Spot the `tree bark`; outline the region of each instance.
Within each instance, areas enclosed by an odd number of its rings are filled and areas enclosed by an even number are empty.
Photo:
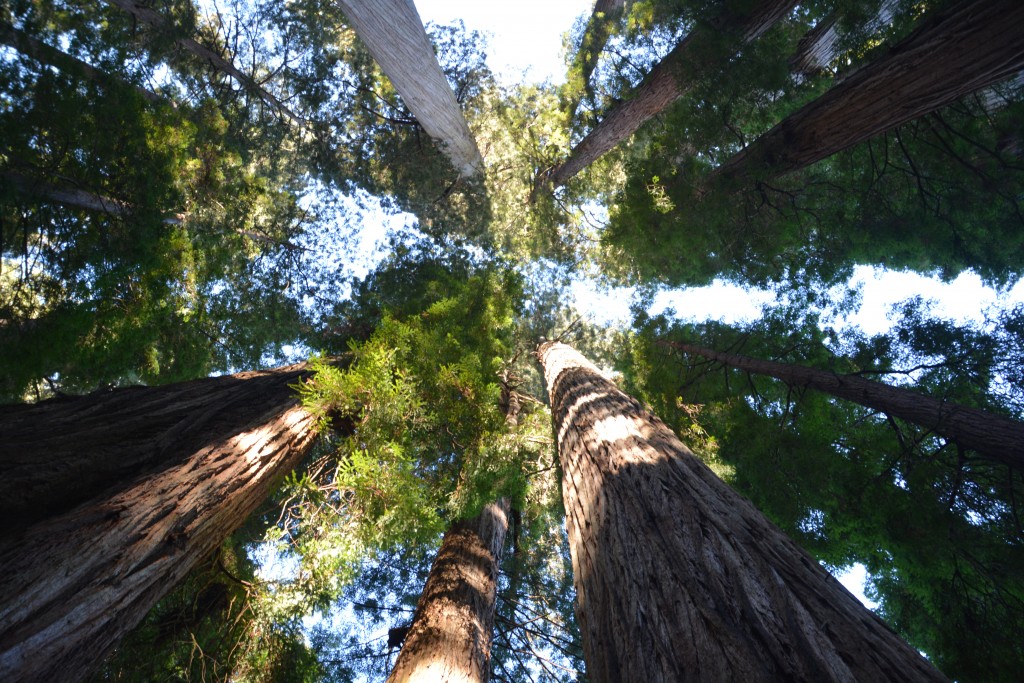
[[[428,135],[437,140],[446,154],[463,177],[472,177],[484,171],[483,160],[450,86],[438,62],[412,0],[339,0],[340,6],[373,57]]]
[[[563,477],[563,494],[588,679],[597,683],[625,681],[939,681],[945,678],[850,594],[813,559],[695,457],[665,425],[602,376],[597,369],[564,343],[545,343],[538,351],[548,385]]]
[[[115,84],[123,88],[132,89],[145,99],[154,103],[164,102],[173,103],[148,89],[128,82],[121,78],[103,71],[77,58],[47,44],[17,29],[9,23],[0,21],[0,44],[5,44],[42,64],[55,67],[66,73],[77,75],[92,81],[105,84]]]
[[[445,534],[438,554],[434,561],[410,629],[388,681],[394,683],[421,681],[483,683],[488,680],[499,565],[508,525],[509,503],[506,498],[486,506],[478,517],[455,523]]]
[[[44,505],[62,505],[52,500],[81,477],[83,491],[66,494],[89,499],[57,515],[37,521],[0,541],[0,680],[28,682],[77,681],[87,676],[124,634],[138,624],[152,606],[255,510],[277,480],[297,466],[313,438],[314,417],[302,408],[289,384],[298,379],[303,366],[145,389],[129,389],[30,406],[5,408],[1,417],[4,473],[38,494]],[[36,504],[26,495],[26,506]]]
[[[265,88],[251,77],[238,69],[233,63],[211,49],[191,38],[181,37],[176,39],[177,45],[194,56],[207,63],[215,69],[229,76],[245,89],[268,104],[277,112],[296,124],[304,125],[305,121]],[[138,22],[157,28],[166,29],[171,23],[160,13],[138,0],[105,0],[110,4],[128,13]]]
[[[887,55],[858,70],[816,100],[786,118],[716,170],[715,175],[731,180],[758,176],[775,177],[794,172],[842,150],[951,103],[958,98],[1015,75],[1024,67],[1024,4],[1017,0],[965,0],[923,21],[917,29],[891,49]]]
[[[799,76],[806,76],[820,72],[836,59],[841,39],[838,23],[839,14],[835,14],[822,20],[801,39],[794,54],[789,61],[790,69]],[[872,35],[890,22],[897,7],[898,0],[882,0],[876,12],[864,28],[867,35]]]
[[[120,200],[73,187],[64,187],[31,178],[13,171],[0,171],[0,178],[21,192],[66,206],[104,213],[113,216],[122,216],[131,214],[134,209],[132,205]],[[161,222],[166,225],[181,225],[186,214],[172,214],[165,217]]]
[[[567,104],[569,115],[575,115],[584,94],[588,97],[593,97],[593,88],[591,84],[591,77],[599,61],[601,53],[612,34],[615,22],[617,22],[626,8],[626,0],[596,0],[591,17],[585,27],[580,46],[575,56],[570,72],[573,78],[578,78],[577,82],[580,88],[580,94]]]
[[[652,68],[641,84],[637,86],[626,100],[609,110],[605,116],[571,152],[566,160],[550,172],[549,180],[556,187],[560,187],[582,170],[637,131],[647,121],[663,111],[689,89],[691,76],[702,71],[698,55],[704,51],[704,45],[714,39],[711,30],[696,28],[660,62]],[[753,9],[747,14],[726,18],[724,30],[733,29],[741,35],[743,42],[751,42],[766,31],[796,4],[795,0],[769,0],[765,2],[752,3]]]
[[[774,377],[791,386],[807,387],[830,394],[917,424],[989,459],[1024,471],[1024,423],[1010,418],[925,395],[915,391],[856,376],[844,375],[788,363],[764,360],[673,342],[662,342],[668,346],[750,372]]]

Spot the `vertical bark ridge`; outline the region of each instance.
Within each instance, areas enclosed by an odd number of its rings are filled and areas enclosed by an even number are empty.
[[[298,465],[313,439],[314,418],[293,397],[259,404],[259,391],[255,402],[234,427],[199,445],[188,443],[188,433],[182,434],[186,449],[168,443],[167,456],[112,493],[94,498],[58,516],[43,520],[0,542],[0,679],[26,683],[82,680],[123,635],[140,622],[150,608],[231,533],[259,506],[277,480]],[[75,407],[88,414],[86,402]]]
[[[412,0],[339,0],[340,6],[371,54],[426,132],[441,144],[443,150],[463,177],[473,177],[484,171],[483,160],[450,86],[437,60]]]
[[[715,175],[732,179],[763,173],[772,178],[790,173],[946,105],[963,96],[1009,78],[1024,69],[1024,4],[1017,0],[964,0],[930,18],[926,17],[920,26],[883,56],[850,75],[837,85],[775,126],[717,169]]]
[[[419,601],[413,623],[387,682],[392,683],[432,682],[483,683],[488,680],[499,565],[508,525],[509,501],[503,498],[486,506],[478,516],[455,523],[445,534]]]
[[[543,344],[538,353],[545,370],[563,474],[563,491],[577,596],[577,608],[589,678],[596,683],[626,681],[942,681],[943,676],[864,607],[806,553],[701,463],[664,424],[619,390],[580,355],[562,343]]]

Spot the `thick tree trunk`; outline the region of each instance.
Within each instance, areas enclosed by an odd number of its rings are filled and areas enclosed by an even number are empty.
[[[55,516],[35,522],[0,541],[0,680],[27,682],[77,681],[88,675],[120,638],[143,618],[149,609],[253,512],[277,480],[297,466],[313,438],[314,418],[304,410],[288,385],[299,378],[301,366],[149,389],[131,389],[4,410],[1,421],[4,471],[39,495],[46,507],[80,474],[88,500]],[[40,458],[33,476],[30,456]],[[80,461],[104,473],[96,477]]]
[[[580,355],[562,343],[546,343],[538,350],[549,389],[563,477],[563,493],[577,598],[577,610],[589,680],[599,683],[626,681],[941,681],[943,676],[864,607],[804,551],[699,461],[664,424],[619,390]]]
[[[482,158],[449,84],[437,60],[412,0],[339,0],[341,8],[372,55],[427,134],[438,141],[457,170],[466,178],[482,173],[484,167]]]
[[[281,101],[251,77],[238,69],[233,63],[211,49],[191,38],[182,37],[175,40],[178,46],[233,79],[246,90],[268,104],[275,110],[293,123],[303,125],[305,121],[293,112]],[[128,13],[138,22],[159,29],[167,29],[171,22],[158,12],[139,0],[105,0],[110,4]]]
[[[591,130],[583,140],[572,149],[568,158],[549,173],[549,180],[556,187],[563,185],[578,173],[633,134],[647,121],[663,111],[689,89],[691,75],[702,71],[699,56],[704,50],[705,44],[714,39],[710,31],[695,29],[659,63],[655,65],[641,84],[637,86],[626,100],[609,110],[599,124]],[[724,23],[727,28],[734,28],[742,37],[743,42],[752,42],[780,19],[796,4],[795,0],[769,0],[753,3],[751,12],[742,16],[728,17]]]
[[[976,451],[987,458],[1024,471],[1024,423],[1006,417],[928,396],[912,390],[893,386],[856,376],[843,375],[793,364],[764,360],[673,342],[663,342],[668,346],[750,372],[774,377],[791,386],[807,387],[830,394],[917,424],[955,442],[962,447]]]
[[[130,83],[119,77],[105,72],[83,61],[45,43],[17,29],[9,23],[0,21],[0,43],[11,47],[41,64],[52,66],[66,73],[77,75],[92,81],[104,84],[115,84],[128,89],[133,89],[146,100],[156,103],[170,101],[143,87]]]
[[[792,114],[716,170],[717,176],[733,179],[754,176],[776,177],[798,170],[842,150],[951,103],[958,98],[1015,75],[1024,67],[1024,4],[1018,0],[966,0],[925,20],[913,33],[893,47],[887,55],[858,70],[816,100]]]
[[[419,681],[471,683],[482,683],[488,680],[499,565],[508,525],[509,503],[505,498],[489,505],[475,518],[458,522],[446,532],[419,601],[412,625],[388,681],[392,683]]]

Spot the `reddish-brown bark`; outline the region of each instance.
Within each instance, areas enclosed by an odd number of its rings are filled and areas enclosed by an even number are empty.
[[[740,369],[777,378],[791,386],[807,387],[830,394],[917,424],[995,461],[1024,470],[1024,423],[1007,417],[925,395],[913,390],[889,385],[858,376],[844,375],[794,364],[759,359],[673,342],[663,342],[668,346]]]
[[[946,679],[849,593],[814,560],[693,455],[667,427],[601,375],[594,366],[565,344],[547,343],[539,351],[549,390],[563,478],[563,494],[588,680],[596,683],[706,681],[939,681]]]
[[[483,683],[488,680],[499,565],[508,525],[509,503],[503,499],[487,506],[476,518],[455,523],[446,533],[433,564],[411,626],[395,665],[388,679],[389,683],[420,681]]]
[[[628,98],[607,112],[605,116],[571,152],[568,158],[550,172],[548,178],[555,187],[563,185],[582,170],[637,131],[647,121],[663,111],[687,91],[693,74],[700,73],[703,67],[698,56],[711,36],[703,29],[695,29],[660,62],[648,74],[641,84],[634,89]],[[795,0],[771,0],[752,4],[754,9],[748,14],[728,18],[724,23],[741,35],[744,42],[750,42],[766,31],[796,4]]]
[[[839,84],[772,128],[720,167],[715,175],[730,179],[763,175],[774,177],[796,171],[833,154],[942,107],[963,96],[1013,76],[1024,67],[1024,4],[1017,0],[965,0],[929,18],[885,55],[848,76]]]
[[[116,390],[107,394],[3,410],[4,469],[51,507],[64,507],[54,496],[87,497],[85,501],[55,515],[37,521],[0,540],[0,680],[27,682],[75,681],[84,678],[127,631],[136,625],[153,605],[255,510],[278,480],[297,465],[312,440],[314,418],[302,408],[288,384],[297,380],[301,367],[296,367],[150,389]],[[19,452],[10,452],[15,442],[39,459],[35,475],[27,471],[34,464]],[[103,478],[89,475],[88,465],[105,471]],[[84,496],[73,489],[77,477],[81,477]],[[32,434],[48,447],[32,446]],[[34,496],[22,497],[32,507]]]

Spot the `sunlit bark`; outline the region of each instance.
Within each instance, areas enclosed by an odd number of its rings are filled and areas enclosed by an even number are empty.
[[[412,625],[390,676],[389,683],[422,682],[482,683],[488,680],[499,565],[508,525],[509,503],[504,499],[488,505],[476,518],[457,522],[446,532],[419,601]]]
[[[54,515],[35,521],[0,540],[0,681],[68,683],[85,678],[117,641],[143,618],[150,608],[247,518],[265,498],[274,482],[296,467],[313,438],[313,417],[302,408],[289,385],[299,379],[299,366],[156,388],[114,390],[110,393],[4,409],[0,419],[3,471],[28,491],[17,498],[32,508],[37,494],[42,507],[64,508],[59,494],[86,500]],[[79,474],[84,497],[73,487]]]
[[[563,185],[575,175],[636,132],[646,122],[663,111],[685,93],[691,85],[694,73],[699,73],[702,67],[699,55],[712,37],[709,30],[695,29],[659,63],[653,67],[647,76],[628,96],[625,100],[607,112],[604,117],[571,152],[565,161],[550,172],[549,180],[556,187]],[[796,4],[794,0],[770,0],[751,4],[751,10],[743,15],[727,18],[728,27],[740,34],[745,42],[753,41],[767,30]]]
[[[545,371],[563,475],[563,494],[588,679],[596,683],[706,681],[940,681],[945,678],[871,613],[806,553],[697,459],[664,424],[619,390],[580,355],[562,343],[546,343],[538,351]]]
[[[483,171],[483,162],[475,142],[445,75],[441,69],[412,0],[339,0],[340,6],[367,48],[427,134],[439,142],[456,169],[465,177],[471,177]]]

